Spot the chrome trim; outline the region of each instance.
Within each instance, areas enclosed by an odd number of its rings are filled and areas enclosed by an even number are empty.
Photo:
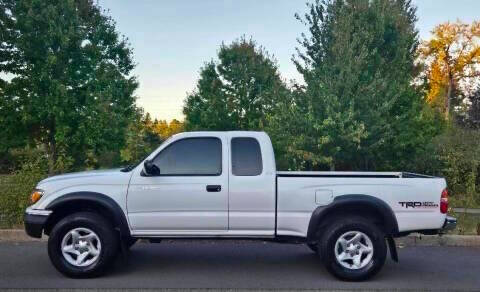
[[[50,210],[32,209],[29,208],[26,209],[26,214],[33,215],[44,216],[48,216],[53,212]]]
[[[453,217],[449,216],[447,216],[445,220],[444,224],[442,228],[442,231],[446,231],[455,229],[457,224],[457,219]]]

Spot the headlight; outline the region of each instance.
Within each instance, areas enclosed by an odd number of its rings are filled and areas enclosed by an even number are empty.
[[[39,189],[35,189],[32,193],[30,197],[31,203],[34,204],[40,200],[44,193],[44,191]]]

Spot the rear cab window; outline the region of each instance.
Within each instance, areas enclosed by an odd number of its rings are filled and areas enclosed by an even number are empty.
[[[256,176],[261,174],[263,170],[262,156],[259,142],[255,138],[249,137],[236,137],[231,139],[231,143],[232,174],[235,176]]]

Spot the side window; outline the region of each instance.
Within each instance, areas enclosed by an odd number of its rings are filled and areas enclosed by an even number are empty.
[[[232,162],[232,174],[236,176],[256,176],[261,174],[263,169],[261,152],[259,142],[254,138],[243,137],[239,138],[234,138],[231,140]]]
[[[168,146],[159,153],[154,160],[154,164],[160,168],[160,175],[220,175],[222,172],[222,152],[220,139],[211,137],[204,138],[188,138],[177,141]]]

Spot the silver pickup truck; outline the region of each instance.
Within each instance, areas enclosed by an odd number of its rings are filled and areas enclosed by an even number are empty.
[[[70,277],[94,277],[104,272],[120,251],[126,252],[139,237],[157,242],[164,238],[217,238],[252,239],[307,244],[323,261],[328,271],[340,279],[357,281],[366,279],[377,273],[384,265],[388,248],[393,260],[398,261],[394,238],[414,232],[435,234],[455,227],[456,219],[447,216],[448,198],[445,179],[441,178],[402,172],[277,172],[272,144],[267,134],[260,132],[235,131],[231,132],[191,132],[174,135],[137,165],[121,169],[81,172],[50,177],[39,182],[32,194],[32,205],[25,211],[25,232],[34,237],[48,236],[48,254],[54,266],[61,272]]]

